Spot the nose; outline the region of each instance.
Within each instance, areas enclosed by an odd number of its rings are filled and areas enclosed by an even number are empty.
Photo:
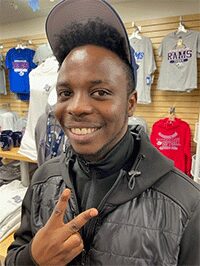
[[[68,102],[68,113],[74,116],[83,116],[92,113],[92,109],[93,109],[89,95],[86,95],[82,93],[77,93],[79,94],[74,94],[74,95]]]

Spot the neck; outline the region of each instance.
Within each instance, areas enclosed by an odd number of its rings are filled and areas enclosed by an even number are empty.
[[[103,176],[108,174],[109,171],[110,175],[113,172],[120,170],[121,168],[126,169],[124,168],[129,168],[129,164],[133,164],[131,159],[133,155],[134,144],[134,140],[132,136],[130,131],[128,130],[121,140],[105,155],[99,159],[94,161],[94,157],[93,155],[93,160],[88,160],[88,157],[87,157],[80,155],[77,156],[79,163],[83,169],[87,167],[88,168],[90,168],[91,172],[93,168],[94,169],[103,177]]]

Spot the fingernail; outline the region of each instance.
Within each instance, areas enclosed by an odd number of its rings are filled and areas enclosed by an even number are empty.
[[[62,201],[66,201],[70,194],[70,190],[69,189],[65,189],[62,194],[61,199]]]
[[[91,209],[90,212],[90,216],[93,217],[98,215],[98,213],[97,209]]]

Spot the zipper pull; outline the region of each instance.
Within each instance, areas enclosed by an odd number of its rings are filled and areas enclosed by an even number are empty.
[[[138,157],[138,159],[135,165],[135,168],[129,171],[128,174],[130,178],[128,182],[128,186],[130,190],[133,190],[135,186],[135,177],[137,177],[141,175],[141,171],[138,171],[137,169],[142,159],[143,160],[145,157],[145,155],[141,154]]]
[[[130,178],[128,182],[128,186],[130,190],[133,190],[135,186],[135,177],[137,177],[141,175],[141,172],[140,171],[132,170],[127,174],[131,177]]]

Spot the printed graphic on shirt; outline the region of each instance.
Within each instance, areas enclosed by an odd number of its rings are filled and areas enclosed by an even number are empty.
[[[49,92],[51,90],[52,86],[52,85],[49,84],[45,84],[45,86],[43,88],[44,91]]]
[[[28,72],[29,67],[29,63],[25,60],[14,60],[16,61],[12,62],[12,64],[14,72],[18,73],[20,76],[23,76],[25,72]]]
[[[166,135],[160,132],[158,134],[156,145],[157,144],[159,150],[178,150],[178,149],[181,144],[180,143],[180,138],[177,132],[174,132],[174,133],[170,135]]]
[[[20,195],[14,195],[16,196],[12,197],[12,200],[16,203],[21,203],[23,199],[22,198]],[[12,202],[12,201],[11,200],[11,202]]]
[[[140,51],[135,51],[134,55],[136,60],[137,65],[144,57],[144,52]]]
[[[184,63],[188,61],[192,56],[192,50],[183,43],[183,39],[180,37],[177,42],[176,46],[171,50],[169,50],[168,55],[168,60],[170,64],[175,64],[178,68],[182,68]]]

